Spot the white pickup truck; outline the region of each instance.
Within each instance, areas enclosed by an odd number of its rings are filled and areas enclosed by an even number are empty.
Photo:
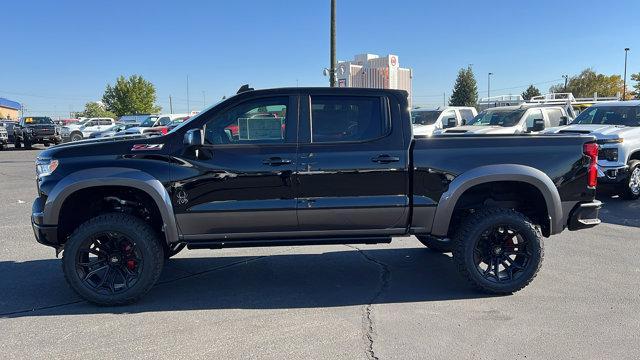
[[[434,110],[430,110],[417,108],[411,111],[411,117],[414,135],[424,135],[428,136],[432,135],[434,131],[462,125],[472,120],[477,114],[475,107],[455,107],[451,106],[444,108],[439,108]]]
[[[570,125],[548,130],[546,133],[587,134],[595,135],[600,146],[598,160],[598,180],[603,190],[616,193],[627,199],[632,200],[640,198],[640,101],[619,101],[598,103],[581,112]]]
[[[534,105],[524,104],[517,106],[508,106],[491,108],[484,110],[464,126],[459,126],[443,130],[435,131],[433,135],[460,134],[508,134],[537,133],[549,128],[565,125],[570,121],[569,117],[564,108],[559,106]]]
[[[61,128],[61,134],[63,142],[70,141],[77,141],[88,138],[92,133],[105,130],[115,124],[115,120],[112,118],[87,118],[76,123]]]

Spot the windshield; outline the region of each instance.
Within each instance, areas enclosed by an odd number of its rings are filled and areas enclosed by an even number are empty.
[[[434,124],[442,112],[443,111],[439,111],[433,110],[435,111],[416,111],[411,113],[412,124],[423,125],[430,125]]]
[[[571,124],[598,124],[613,125],[636,126],[640,126],[640,106],[595,106],[581,112]]]
[[[142,127],[153,127],[158,117],[154,116],[150,116],[142,122],[139,126]]]
[[[511,110],[484,110],[469,122],[468,125],[479,126],[496,126],[509,127],[514,126],[518,123],[525,111],[526,110],[518,109]]]
[[[47,117],[26,117],[28,118],[24,118],[24,123],[27,124],[53,124],[53,122],[51,118]]]

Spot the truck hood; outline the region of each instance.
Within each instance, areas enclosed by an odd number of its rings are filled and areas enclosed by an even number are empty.
[[[457,135],[462,134],[515,134],[515,127],[489,126],[480,126],[466,125],[462,126],[451,128],[438,132],[438,134],[453,134]]]
[[[587,124],[586,124],[574,124],[550,129],[544,133],[567,134],[590,134],[595,136],[599,139],[611,139],[622,138],[632,136],[640,136],[640,127],[630,127],[618,125]]]

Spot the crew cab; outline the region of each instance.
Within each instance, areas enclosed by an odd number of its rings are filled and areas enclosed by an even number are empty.
[[[62,252],[62,267],[69,285],[83,298],[103,306],[136,302],[158,280],[165,260],[186,247],[190,249],[287,245],[389,243],[393,237],[414,235],[432,251],[452,252],[456,267],[470,284],[483,291],[496,294],[510,294],[531,283],[542,263],[544,238],[563,231],[585,229],[597,225],[600,202],[595,200],[598,146],[593,136],[468,136],[426,137],[413,135],[407,93],[399,90],[345,88],[294,88],[254,90],[243,85],[243,91],[199,113],[164,136],[98,139],[60,145],[40,153],[36,164],[38,196],[32,206],[32,225],[37,241]],[[230,126],[239,127],[235,137]]]
[[[482,111],[465,126],[460,126],[434,132],[434,134],[440,135],[459,134],[514,134],[537,133],[551,127],[555,127],[565,125],[570,121],[565,109],[561,106],[534,105],[523,104],[516,106],[508,106],[489,108]]]
[[[464,125],[473,119],[477,114],[477,110],[473,107],[457,107],[452,106],[441,109],[430,110],[419,108],[412,109],[411,118],[413,126],[413,131],[415,135],[432,135],[434,131]]]
[[[597,103],[581,112],[570,125],[548,130],[549,133],[568,134],[587,134],[594,135],[600,145],[600,149],[598,161],[598,179],[603,186],[603,190],[609,193],[620,194],[624,199],[635,200],[640,198],[640,100],[622,101]]]
[[[19,121],[13,128],[14,148],[20,148],[23,146],[28,149],[32,147],[33,144],[43,144],[48,147],[52,143],[58,145],[61,141],[58,128],[50,117],[22,117]]]
[[[114,118],[87,118],[79,121],[79,122],[66,126],[61,129],[61,134],[64,141],[78,141],[89,137],[92,133],[102,131],[113,126],[116,123]]]

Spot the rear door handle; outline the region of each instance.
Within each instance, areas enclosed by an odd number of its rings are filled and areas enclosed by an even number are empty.
[[[292,161],[288,159],[283,159],[279,157],[273,157],[266,159],[261,162],[265,165],[274,166],[280,166],[290,164],[292,163]]]
[[[385,154],[381,155],[380,155],[372,159],[373,162],[381,163],[385,164],[383,163],[399,162],[400,160],[400,158],[396,156],[392,156]]]

